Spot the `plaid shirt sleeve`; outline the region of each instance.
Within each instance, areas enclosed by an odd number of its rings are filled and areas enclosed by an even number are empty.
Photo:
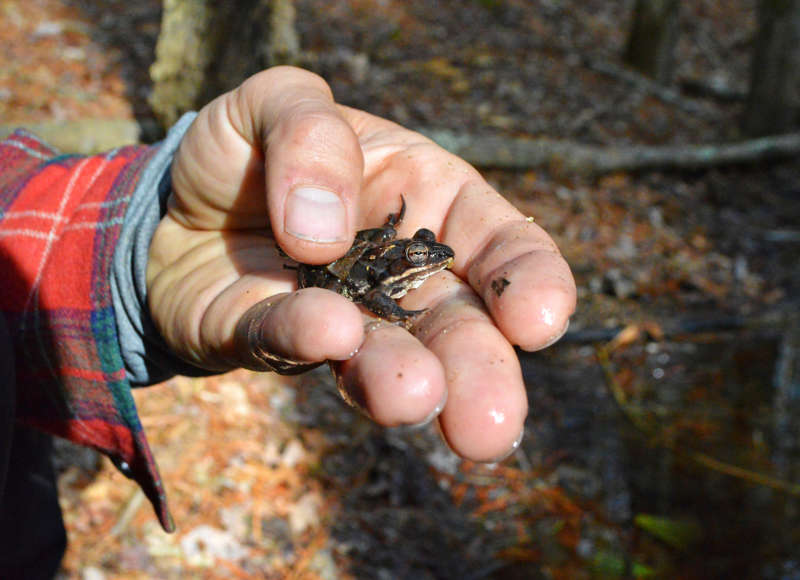
[[[136,480],[152,503],[163,527],[171,532],[174,528],[160,477],[140,423],[123,362],[109,284],[109,272],[128,203],[142,173],[158,147],[133,146],[90,157],[59,154],[25,131],[18,131],[0,143],[0,277],[0,309],[8,321],[14,343],[17,378],[17,419],[47,432],[97,449],[110,457],[122,472]]]

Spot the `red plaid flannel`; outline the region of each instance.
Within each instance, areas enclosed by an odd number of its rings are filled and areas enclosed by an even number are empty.
[[[28,133],[19,130],[0,144],[0,309],[7,319],[14,341],[17,378],[17,419],[45,431],[97,449],[111,457],[119,468],[138,482],[156,510],[163,527],[169,531],[174,528],[157,468],[142,430],[121,356],[109,283],[109,270],[126,209],[141,173],[156,148],[134,145],[91,157],[59,154]]]

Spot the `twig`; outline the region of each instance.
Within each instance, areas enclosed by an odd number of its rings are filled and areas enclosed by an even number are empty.
[[[781,490],[792,495],[800,495],[800,484],[796,484],[777,478],[749,470],[723,462],[701,452],[692,452],[688,455],[691,460],[712,470],[756,484]]]
[[[584,58],[583,65],[593,71],[613,78],[622,81],[638,90],[653,96],[666,103],[694,116],[707,119],[712,119],[709,107],[682,96],[679,91],[654,81],[634,71],[610,62]]]
[[[688,93],[704,98],[710,98],[723,103],[740,103],[746,101],[748,94],[744,91],[738,90],[728,85],[724,85],[712,82],[707,82],[702,79],[687,78],[680,81],[681,88]]]
[[[85,552],[82,560],[87,563],[94,563],[99,561],[103,554],[110,551],[109,548],[113,542],[127,527],[132,519],[144,503],[145,496],[141,489],[137,487],[131,495],[123,508],[115,525],[106,533],[100,536],[100,540]]]
[[[111,530],[110,533],[111,536],[117,536],[126,529],[130,522],[144,503],[145,496],[141,489],[137,488],[133,495],[126,504],[117,522]]]

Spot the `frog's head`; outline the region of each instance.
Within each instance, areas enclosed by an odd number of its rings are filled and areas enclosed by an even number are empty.
[[[430,276],[451,266],[454,259],[454,251],[447,245],[437,242],[433,232],[424,228],[418,230],[412,238],[396,240],[390,243],[393,247],[391,252],[383,253],[387,257],[392,256],[387,269],[386,275],[380,280],[380,284],[385,290],[386,294],[395,299],[402,297],[411,289],[417,288]]]

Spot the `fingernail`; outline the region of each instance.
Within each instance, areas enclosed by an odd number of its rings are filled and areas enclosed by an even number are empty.
[[[524,425],[523,428],[520,432],[518,436],[507,451],[496,457],[492,459],[485,462],[486,463],[498,463],[502,461],[508,457],[518,449],[524,437],[525,431]]]
[[[560,340],[566,333],[569,328],[570,322],[568,318],[566,322],[560,331],[554,334],[541,346],[540,346],[534,350],[542,350],[547,348],[551,346]]]
[[[329,243],[345,241],[347,237],[346,210],[341,198],[333,192],[329,190],[308,186],[300,186],[291,191],[286,203],[284,228],[287,233],[301,239],[321,243]]]
[[[520,348],[529,352],[535,352],[538,350],[543,350],[555,344],[566,334],[569,329],[569,318],[568,318],[562,329],[552,334],[545,340],[543,344],[537,344],[529,345],[519,344]]]
[[[448,394],[446,389],[440,401],[432,411],[422,420],[416,423],[409,425],[409,428],[413,429],[422,428],[428,425],[432,421],[439,416],[444,408],[447,401]]]
[[[367,417],[371,418],[367,408],[366,391],[356,382],[350,381],[343,371],[343,361],[335,361],[329,360],[329,366],[336,380],[336,386],[339,393],[344,402],[351,407],[357,410]]]

